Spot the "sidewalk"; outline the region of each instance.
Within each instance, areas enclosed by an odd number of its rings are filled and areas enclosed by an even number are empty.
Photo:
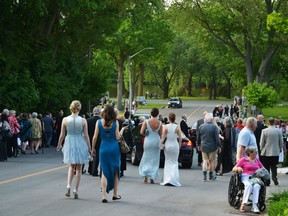
[[[277,173],[280,174],[284,174],[288,172],[288,167],[280,167],[282,168],[277,168]]]

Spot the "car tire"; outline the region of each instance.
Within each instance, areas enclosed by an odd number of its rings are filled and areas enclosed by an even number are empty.
[[[136,165],[134,166],[139,165],[140,162],[137,156],[136,148],[134,147],[132,148],[131,157],[131,161],[132,165]]]
[[[191,168],[192,164],[192,162],[187,162],[185,163],[181,163],[183,169],[184,168]]]

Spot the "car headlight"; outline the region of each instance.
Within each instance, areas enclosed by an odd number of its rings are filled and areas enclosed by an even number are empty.
[[[170,101],[167,103],[170,104]]]
[[[177,104],[179,104],[179,101],[177,101]]]

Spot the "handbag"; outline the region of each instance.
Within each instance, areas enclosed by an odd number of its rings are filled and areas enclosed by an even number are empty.
[[[123,136],[121,136],[120,140],[117,142],[119,142],[120,150],[121,153],[128,153],[130,150],[130,148],[126,142]]]

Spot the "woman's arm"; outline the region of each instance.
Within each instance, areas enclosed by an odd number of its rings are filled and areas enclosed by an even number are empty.
[[[140,132],[141,135],[145,135],[146,125],[146,119],[142,124],[142,126]]]
[[[95,127],[95,129],[92,141],[92,155],[95,156],[96,156],[96,152],[95,147],[99,132],[98,121],[102,121],[101,120],[102,119],[97,120]]]
[[[182,139],[181,130],[179,126],[176,127],[176,132],[178,136],[179,149],[180,147],[181,149]]]
[[[168,132],[168,130],[166,126],[163,126],[163,127],[162,131],[163,129],[161,141],[160,142],[160,146],[163,145],[165,139]]]
[[[61,128],[61,132],[59,138],[57,148],[56,150],[58,151],[62,148],[62,144],[65,134],[66,120],[66,118],[64,118],[62,122]]]
[[[90,141],[88,133],[87,120],[83,118],[82,120],[83,126],[84,132],[83,130],[84,134],[84,137],[86,141],[89,152],[90,154],[91,150]]]
[[[120,139],[123,134],[124,130],[126,130],[128,127],[128,125],[124,127],[122,127],[122,128],[119,133],[119,124],[117,120],[116,122],[116,132],[115,130],[116,134],[116,139],[119,140],[120,140]]]

